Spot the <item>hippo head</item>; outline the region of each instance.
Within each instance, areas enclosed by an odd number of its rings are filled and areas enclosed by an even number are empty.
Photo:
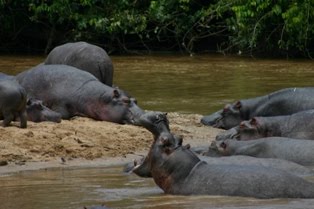
[[[160,133],[165,132],[170,132],[169,123],[167,116],[167,113],[164,113],[156,111],[149,111],[144,114],[143,113],[139,119],[139,124],[145,128],[152,133],[155,137],[159,135]]]
[[[154,179],[155,183],[167,193],[171,193],[171,185],[176,182],[181,181],[189,174],[192,169],[200,160],[190,149],[190,145],[182,146],[182,137],[176,137],[169,133],[162,133],[154,142],[151,148],[148,156],[150,160],[150,164],[152,176]]]
[[[225,139],[227,140],[217,141],[216,140],[215,145],[218,152],[223,156],[227,156],[231,155],[232,151],[232,146],[231,148],[230,143],[233,143],[231,142],[235,140],[229,139]]]
[[[112,106],[115,110],[111,113],[116,114],[118,115],[116,116],[122,116],[122,123],[137,125],[139,125],[139,119],[142,114],[144,114],[145,110],[144,112],[137,104],[137,100],[124,91],[116,87],[113,89],[112,96]]]
[[[117,88],[112,88],[111,91],[107,92],[100,96],[99,101],[94,101],[90,100],[86,102],[87,111],[88,111],[92,118],[99,120],[113,122],[123,124],[135,124],[136,118],[140,118],[138,117],[145,112],[140,108],[138,107],[134,98],[130,98],[125,92]]]
[[[234,139],[239,140],[240,138],[239,130],[240,126],[235,126],[237,127],[234,127],[230,129],[228,129],[228,130],[218,134],[215,139],[217,140],[215,141],[219,141],[227,139]]]
[[[204,156],[215,157],[219,157],[223,155],[219,153],[217,146],[215,141],[213,142],[212,142],[207,151],[202,153],[200,153]]]
[[[27,113],[27,117],[29,121],[37,122],[48,121],[60,123],[62,117],[60,113],[54,111],[43,105],[43,102],[40,100],[29,98],[27,102],[26,109]]]
[[[201,123],[208,126],[213,126],[215,127],[217,122],[221,119],[222,115],[221,115],[223,110],[220,110],[210,115],[205,116],[201,118]]]
[[[240,110],[241,110],[242,105],[240,101],[239,101],[232,105],[228,104],[227,104],[222,111],[221,116],[221,117],[216,120],[216,125],[215,123],[214,127],[225,129],[230,129],[233,127],[237,126],[242,121],[241,114]]]
[[[262,138],[267,136],[263,134],[263,130],[260,124],[259,118],[257,117],[253,117],[253,118],[247,121],[242,121],[239,126],[239,130],[240,140],[248,140]]]

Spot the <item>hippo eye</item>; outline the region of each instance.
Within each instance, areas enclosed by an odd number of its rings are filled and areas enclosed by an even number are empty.
[[[221,147],[224,149],[226,149],[227,145],[225,142],[223,142],[220,144],[220,148]]]
[[[130,104],[131,103],[130,99],[123,99],[123,102],[127,104]]]

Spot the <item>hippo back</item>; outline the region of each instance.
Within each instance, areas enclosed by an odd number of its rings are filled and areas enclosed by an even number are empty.
[[[74,43],[68,43],[57,47],[52,50],[48,55],[46,61],[45,59],[45,64],[64,64],[69,65],[88,72],[92,74],[103,83],[107,85],[112,86],[113,74],[113,67],[112,62],[106,51],[99,47],[85,42],[76,42]]]

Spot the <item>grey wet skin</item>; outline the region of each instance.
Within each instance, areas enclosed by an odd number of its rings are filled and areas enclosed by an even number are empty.
[[[206,125],[210,125],[219,128],[226,129],[226,130],[239,125],[241,121],[250,119],[256,116],[269,116],[288,115],[305,110],[314,109],[314,87],[306,87],[304,88],[290,88],[284,89],[271,93],[267,95],[248,99],[244,99],[231,104],[226,105],[223,109],[202,118],[201,122]]]
[[[314,139],[314,110],[306,110],[308,111],[303,111],[290,115],[283,116],[263,117],[254,117],[247,121],[242,121],[239,126],[230,129],[216,136],[216,140],[222,140],[230,138],[234,138],[240,140],[248,140],[261,138],[274,136],[278,136],[291,138],[298,139]]]
[[[134,121],[134,117],[138,117],[140,114],[134,113],[133,110],[138,110],[141,108],[135,108],[136,104],[130,100],[130,98],[124,92],[117,88],[113,88],[102,83],[90,73],[83,71],[67,65],[39,65],[31,69],[21,73],[16,76],[21,85],[25,88],[28,93],[30,98],[34,98],[42,101],[48,108],[61,114],[63,119],[69,119],[74,116],[83,116],[92,118],[96,120],[107,121],[118,123],[131,123]]]
[[[165,193],[179,195],[216,195],[239,196],[262,198],[314,198],[314,184],[305,180],[302,178],[277,169],[260,166],[245,166],[223,165],[211,165],[201,160],[192,152],[187,147],[173,144],[174,140],[170,137],[161,135],[154,143],[149,153],[151,161],[151,170],[154,181]]]
[[[73,43],[69,43],[58,46],[53,49],[48,55],[45,61],[45,64],[62,64],[69,65],[88,72],[92,74],[103,83],[109,86],[112,86],[113,78],[113,71],[114,71],[112,62],[105,50],[95,45],[84,42],[75,42]]]
[[[36,122],[49,121],[53,122],[60,123],[62,118],[61,114],[50,109],[45,106],[41,100],[34,99],[30,98],[31,99],[28,99],[26,108],[27,114],[27,119],[30,121]]]
[[[20,119],[20,127],[23,128],[27,128],[26,103],[27,97],[25,89],[21,86],[19,84],[15,79],[1,79],[0,82],[0,119],[3,119],[3,126],[5,127],[10,125],[11,121],[12,121],[17,117],[21,118]]]
[[[232,155],[245,155],[262,158],[276,158],[288,160],[302,165],[314,165],[314,141],[312,140],[295,139],[280,137],[268,137],[254,140],[240,141],[229,139],[224,140],[215,142],[220,153],[227,156]]]
[[[165,125],[165,120],[159,120],[161,115],[153,112],[142,116],[144,127],[153,133],[154,139],[148,154],[144,161],[147,165],[155,182],[165,193],[181,195],[219,195],[242,196],[262,198],[276,198],[280,197],[295,198],[310,198],[314,197],[314,184],[310,183],[299,177],[277,169],[260,166],[244,166],[222,165],[210,165],[200,160],[190,149],[190,145],[182,146],[182,137],[175,137]]]
[[[314,171],[311,169],[293,162],[281,159],[269,158],[257,158],[255,157],[238,155],[234,156],[225,156],[217,157],[201,156],[197,155],[201,160],[211,165],[227,165],[236,166],[234,165],[241,166],[260,166],[279,169],[295,175],[302,176],[307,176],[314,175]],[[147,161],[145,161],[146,157],[142,157],[133,163],[129,163],[124,167],[124,172],[132,172],[141,177],[148,178],[152,177]]]

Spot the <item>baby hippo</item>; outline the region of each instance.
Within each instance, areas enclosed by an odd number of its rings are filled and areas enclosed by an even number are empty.
[[[280,137],[268,137],[254,140],[243,141],[239,141],[231,139],[228,139],[220,141],[216,141],[217,150],[224,156],[237,155],[246,155],[254,157],[263,158],[277,158],[286,160],[294,162],[303,165],[314,165],[314,140],[308,140],[296,139]]]
[[[62,118],[61,114],[52,110],[45,106],[41,100],[33,99],[34,98],[29,98],[27,102],[26,110],[27,112],[27,119],[30,121],[36,122],[49,121],[59,123],[61,122],[61,118]]]
[[[26,128],[27,126],[26,105],[27,98],[25,89],[19,85],[19,83],[14,79],[2,79],[4,80],[0,80],[0,119],[3,119],[3,126],[5,127],[10,125],[11,121],[13,121],[16,116],[20,118],[20,127],[22,128]]]

